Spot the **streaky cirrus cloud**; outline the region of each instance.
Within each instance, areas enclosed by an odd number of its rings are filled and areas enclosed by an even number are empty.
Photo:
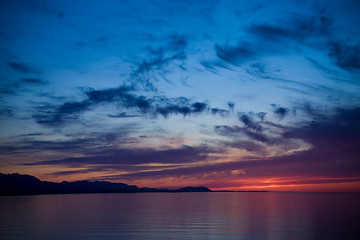
[[[126,109],[134,109],[139,111],[139,114],[148,114],[154,117],[160,115],[166,118],[167,117],[172,114],[179,114],[185,116],[193,114],[201,113],[208,110],[208,104],[200,102],[194,102],[189,99],[184,97],[176,98],[168,98],[164,96],[159,96],[150,97],[135,95],[133,87],[120,86],[122,87],[100,90],[96,90],[89,88],[84,90],[84,94],[86,95],[86,99],[78,102],[66,102],[60,105],[48,104],[38,107],[38,112],[32,116],[38,123],[51,126],[52,125],[58,125],[63,123],[67,120],[77,119],[79,115],[97,105],[105,103],[118,104]]]

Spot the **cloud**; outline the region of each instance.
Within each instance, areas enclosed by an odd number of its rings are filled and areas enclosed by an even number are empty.
[[[325,182],[334,183],[358,181],[358,174],[360,167],[360,142],[358,138],[360,131],[358,124],[360,120],[360,108],[346,109],[340,108],[331,113],[322,113],[318,112],[314,115],[307,113],[315,119],[300,122],[295,126],[284,126],[265,121],[262,122],[265,131],[271,128],[271,132],[259,132],[247,127],[218,125],[213,128],[215,133],[229,139],[213,145],[192,147],[183,145],[179,148],[174,148],[158,150],[145,148],[135,149],[113,148],[99,148],[94,152],[84,151],[88,156],[61,158],[56,160],[36,161],[26,164],[30,166],[60,166],[70,168],[70,170],[51,173],[59,176],[80,173],[107,171],[114,173],[113,175],[107,174],[108,180],[132,181],[158,179],[170,177],[177,179],[190,178],[194,181],[222,181],[225,187],[233,187],[243,181],[243,186],[257,179],[277,178],[284,182],[278,184],[319,184]],[[126,135],[94,134],[87,136],[79,136],[68,142],[51,142],[29,141],[29,147],[46,150],[69,151],[77,151],[92,145],[97,146],[106,145],[111,142],[120,142],[126,140]],[[253,155],[234,157],[231,162],[213,161],[223,159],[230,149],[245,149]],[[281,149],[278,154],[269,156],[268,147]],[[303,143],[309,144],[310,148],[302,148]],[[298,151],[287,152],[289,147]],[[227,186],[226,180],[236,180],[236,182],[229,182]],[[128,172],[116,175],[116,171]],[[256,113],[245,115],[255,117]],[[83,168],[80,170],[71,170],[71,168]],[[242,174],[233,174],[241,170]],[[276,136],[270,133],[276,131]],[[141,135],[138,140],[145,138]],[[101,175],[97,178],[102,179]]]
[[[179,164],[202,162],[206,160],[209,153],[219,152],[218,150],[210,149],[206,147],[192,147],[183,145],[181,148],[175,149],[158,150],[150,149],[117,149],[100,152],[95,156],[77,157],[46,161],[41,161],[30,163],[24,163],[24,165],[54,165],[72,167],[87,167],[93,165],[103,166],[109,168],[127,170],[136,168],[137,165],[148,164],[146,165],[157,164],[169,164],[175,166]]]
[[[337,108],[333,114],[329,115],[322,114],[316,111],[314,115],[316,118],[303,127],[289,129],[284,133],[284,137],[289,138],[300,138],[325,151],[335,151],[347,148],[352,149],[359,154],[359,150],[353,149],[356,145],[360,145],[360,141],[357,136],[360,134],[360,130],[358,123],[360,120],[360,108],[347,109],[345,108]]]
[[[118,114],[109,114],[106,116],[113,118],[128,118],[141,117],[141,115],[130,115],[126,113],[128,112],[122,112]]]
[[[216,114],[221,115],[219,116],[226,118],[224,117],[229,117],[230,115],[234,110],[235,103],[231,102],[228,102],[228,105],[229,109],[212,108],[210,110],[213,115],[218,115]]]
[[[276,104],[271,104],[272,108],[273,106],[273,111],[276,117],[280,120],[284,119],[285,116],[289,114],[290,110],[287,108],[281,107]]]
[[[122,86],[117,88],[112,88],[100,90],[96,90],[89,88],[83,89],[86,99],[78,102],[66,102],[60,105],[49,104],[45,104],[37,108],[37,113],[33,115],[33,118],[40,124],[51,126],[58,126],[62,124],[67,120],[71,120],[78,119],[82,113],[88,111],[92,108],[102,104],[110,103],[131,110],[137,111],[136,114],[109,114],[109,117],[126,117],[143,116],[147,115],[153,117],[160,115],[166,118],[173,114],[180,114],[185,117],[194,114],[199,114],[209,110],[209,107],[207,103],[199,102],[192,102],[190,99],[182,97],[178,98],[169,98],[164,96],[160,97],[147,97],[134,94],[134,88],[130,87]]]
[[[239,39],[237,44],[215,44],[215,51],[218,58],[225,62],[235,66],[256,60],[268,55],[278,55],[292,50],[301,51],[300,45],[316,49],[325,49],[329,51],[329,56],[335,59],[335,63],[339,66],[345,69],[358,69],[360,65],[359,48],[358,44],[352,45],[339,41],[335,32],[339,30],[335,26],[333,21],[329,16],[325,16],[323,9],[315,6],[311,13],[294,13],[288,12],[275,21],[268,21],[265,23],[258,21],[249,25],[249,27],[245,28],[247,35],[246,39]],[[270,69],[261,62],[256,62],[249,65],[248,73],[259,77],[277,80],[281,80],[276,77],[278,69]],[[216,66],[210,62],[202,62],[202,65],[209,71],[216,73]]]
[[[67,120],[73,120],[78,119],[79,115],[89,109],[91,102],[87,101],[81,102],[66,102],[59,106],[51,104],[44,105],[37,108],[37,113],[32,116],[36,121],[37,123],[49,126],[59,126],[63,124]]]
[[[126,124],[121,127],[117,127],[110,132],[103,131],[93,132],[87,132],[68,134],[59,139],[51,140],[43,140],[46,134],[36,133],[18,135],[11,139],[7,142],[3,142],[0,148],[0,153],[5,155],[10,154],[20,154],[34,157],[44,153],[55,152],[59,153],[62,155],[78,153],[87,154],[100,154],[105,151],[109,151],[113,149],[113,143],[116,142],[120,144],[125,142],[131,132],[138,128],[137,124]]]
[[[132,180],[143,179],[155,179],[169,177],[173,177],[181,179],[190,177],[204,183],[205,179],[225,182],[225,187],[233,187],[239,185],[239,181],[244,181],[244,185],[253,179],[279,179],[279,184],[283,181],[283,185],[292,184],[310,184],[352,182],[359,182],[358,174],[360,167],[360,141],[357,136],[360,134],[360,129],[356,123],[360,120],[360,109],[338,109],[333,115],[323,115],[324,118],[317,121],[311,121],[305,122],[295,127],[283,127],[284,132],[281,138],[284,144],[291,138],[295,138],[300,139],[312,144],[312,148],[305,150],[279,156],[268,157],[264,156],[257,156],[250,158],[241,158],[237,161],[227,162],[220,162],[216,164],[208,164],[197,166],[191,166],[183,168],[156,170],[148,172],[140,172],[118,175],[114,175],[113,178]],[[228,146],[252,150],[260,153],[264,147],[251,141],[230,141]],[[244,131],[245,128],[221,126],[217,126],[215,130],[221,134],[234,137],[237,134]],[[230,174],[234,170],[240,170],[246,173],[237,176]],[[226,179],[233,179],[237,182],[230,182],[226,186]]]
[[[182,51],[179,53],[175,54],[168,57],[163,57],[165,56],[160,55],[153,59],[149,60],[144,60],[140,63],[138,64],[138,68],[135,73],[135,75],[142,73],[144,73],[150,71],[154,69],[160,69],[165,65],[171,62],[171,61],[180,59],[181,60],[185,59],[185,56]]]
[[[187,39],[185,35],[174,34],[167,38],[167,43],[157,48],[152,47],[148,46],[144,52],[148,54],[136,64],[136,69],[131,75],[129,81],[133,84],[143,87],[148,90],[157,90],[153,83],[153,80],[157,79],[156,75],[158,75],[168,82],[164,73],[164,68],[170,64],[174,61],[182,61],[186,59],[185,49],[187,45]],[[163,73],[158,73],[161,71]]]
[[[150,110],[152,101],[144,96],[137,96],[131,92],[134,88],[124,87],[120,87],[116,88],[101,90],[94,90],[90,89],[84,93],[88,96],[88,101],[93,103],[112,102],[119,102],[127,108],[139,108],[142,113],[146,113]]]
[[[252,24],[248,31],[262,40],[273,42],[295,41],[310,44],[312,43],[306,41],[312,38],[320,36],[325,38],[329,36],[332,31],[333,25],[333,21],[329,18],[325,16],[306,16],[299,14],[289,14],[286,22],[280,21],[272,25],[268,23],[266,24]]]
[[[192,104],[192,112],[195,113],[200,113],[205,111],[208,107],[208,105],[206,103],[196,102]]]
[[[274,49],[274,43],[280,44],[289,44],[289,41],[293,41],[299,43],[307,45],[312,47],[319,48],[320,45],[328,47],[328,55],[334,59],[336,65],[346,70],[359,69],[360,67],[360,47],[359,43],[351,43],[348,41],[340,40],[337,35],[333,35],[336,30],[333,20],[325,16],[317,16],[306,18],[300,15],[294,15],[286,21],[286,24],[278,23],[276,25],[264,24],[253,24],[249,29],[249,33],[258,38],[260,42],[266,43],[260,47],[261,51],[272,52]],[[263,74],[262,68],[258,68],[258,73]],[[267,45],[272,46],[273,47],[267,49],[263,47]],[[320,67],[318,63],[316,67]],[[324,70],[323,65],[321,68]],[[312,63],[316,63],[313,60]]]
[[[257,61],[259,62],[255,62],[251,63],[247,69],[247,73],[254,76],[259,77],[266,79],[276,80],[281,81],[287,81],[278,77],[280,70],[280,69],[269,66],[270,65],[263,62]]]
[[[15,62],[8,62],[9,67],[16,71],[20,73],[36,73],[36,70],[29,66],[23,63]]]
[[[247,61],[248,59],[253,57],[257,55],[258,53],[250,43],[243,41],[244,42],[240,42],[237,46],[224,45],[222,46],[218,44],[215,45],[215,48],[217,57],[224,61],[236,66],[241,63]]]
[[[259,121],[255,121],[253,117],[250,115],[254,115],[255,114],[249,113],[251,114],[239,113],[238,112],[238,117],[239,119],[245,126],[246,127],[253,130],[260,131],[262,130],[262,127]],[[257,115],[255,115],[255,116],[263,120],[265,116],[266,115],[261,113]]]
[[[214,129],[216,133],[223,136],[230,137],[236,139],[248,139],[251,141],[256,141],[271,144],[273,141],[264,134],[259,132],[253,131],[253,129],[249,129],[245,127],[234,126],[220,125],[216,125]]]
[[[42,85],[48,84],[48,82],[38,78],[23,78],[21,81],[26,84]]]
[[[221,68],[229,70],[233,70],[232,68],[227,65],[229,64],[224,64],[224,63],[218,60],[219,61],[207,61],[203,60],[199,62],[205,69],[206,70],[212,73],[218,74],[218,68]]]
[[[14,116],[13,110],[11,108],[7,107],[0,107],[0,117],[7,117],[5,118],[9,117],[9,118]]]
[[[341,41],[332,41],[334,42],[330,42],[330,45],[329,56],[333,58],[338,66],[344,69],[350,70],[353,69],[360,69],[360,44],[357,44],[351,45],[348,43]]]
[[[213,115],[217,115],[218,114],[222,117],[228,117],[230,115],[230,111],[228,110],[216,108],[211,108],[211,112]]]

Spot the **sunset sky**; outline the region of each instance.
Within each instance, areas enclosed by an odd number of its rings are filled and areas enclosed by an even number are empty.
[[[0,172],[30,174],[47,181],[101,180],[134,184],[139,186],[176,188],[187,186],[206,186],[214,190],[330,191],[360,191],[360,1],[272,1],[188,0],[178,1],[156,0],[141,1],[109,0],[105,1],[71,0],[46,1],[42,0],[0,0]]]

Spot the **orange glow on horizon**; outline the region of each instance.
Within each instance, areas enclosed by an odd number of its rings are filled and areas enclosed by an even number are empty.
[[[338,179],[331,178],[327,179],[312,179],[308,182],[319,180],[332,180],[335,182],[328,183],[311,183],[291,184],[291,181],[285,180],[266,179],[262,180],[251,181],[243,182],[241,186],[211,188],[214,190],[219,190],[242,191],[264,191],[287,192],[360,192],[360,183],[359,179],[348,179],[347,178],[348,182],[340,182],[340,181],[345,179]],[[335,181],[338,180],[339,182]]]
[[[244,191],[264,191],[287,192],[360,192],[360,178],[330,178],[326,177],[310,178],[299,177],[285,178],[246,178],[246,171],[240,170],[231,172],[230,176],[220,172],[216,172],[209,175],[199,176],[195,175],[191,177],[187,176],[177,177],[149,177],[142,179],[134,179],[130,180],[125,178],[128,172],[102,172],[80,173],[65,175],[48,175],[43,172],[53,172],[55,168],[33,166],[29,166],[26,171],[17,169],[19,171],[4,171],[4,173],[13,173],[17,172],[21,174],[28,174],[36,177],[43,181],[50,181],[55,182],[88,180],[92,181],[99,180],[113,182],[119,182],[140,187],[165,188],[174,189],[189,186],[202,186],[207,187],[213,190]],[[124,178],[117,179],[112,177],[118,175],[124,174]],[[60,169],[64,171],[70,170],[67,168]],[[59,168],[55,169],[59,171]]]

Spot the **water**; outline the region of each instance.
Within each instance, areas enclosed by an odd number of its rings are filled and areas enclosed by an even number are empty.
[[[147,193],[127,194],[78,194],[0,197],[0,239],[110,239],[152,239],[156,240],[189,239],[319,239],[360,239],[360,194],[300,193]]]

